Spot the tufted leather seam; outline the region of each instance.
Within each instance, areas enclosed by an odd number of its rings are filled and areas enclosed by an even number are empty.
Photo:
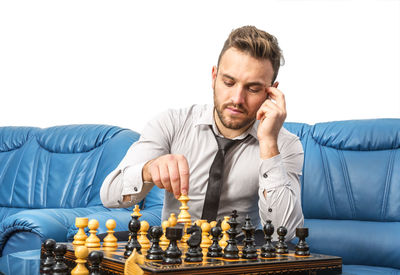
[[[34,198],[36,186],[36,174],[39,161],[38,162],[38,157],[40,153],[39,151],[39,147],[36,148],[35,156],[33,164],[32,171],[30,174],[30,182],[32,185],[29,196],[28,206],[32,207],[34,203]]]
[[[91,190],[88,190],[88,196],[86,197],[85,204],[87,205],[89,204],[89,200],[91,197],[91,193],[93,186],[94,179],[95,179],[99,170],[99,165],[103,156],[104,151],[105,149],[106,143],[107,143],[111,140],[110,139],[108,140],[102,144],[101,148],[101,152],[98,152],[99,157],[97,158],[97,162],[95,170],[96,171],[93,175],[93,177],[90,186],[87,187]],[[97,149],[101,147],[96,148]]]
[[[17,151],[12,152],[11,154],[7,159],[7,161],[5,165],[4,166],[2,174],[0,176],[0,183],[4,181],[4,179],[3,179],[7,171],[9,166],[10,166],[11,161]],[[11,204],[7,205],[5,203],[5,206],[11,206]]]
[[[382,203],[381,210],[381,219],[385,220],[385,218],[387,207],[388,197],[390,189],[390,180],[392,176],[393,167],[394,163],[394,159],[396,151],[392,150],[391,149],[387,167],[387,171],[385,183],[384,188]]]
[[[336,210],[334,200],[332,184],[331,183],[329,169],[327,168],[328,166],[327,164],[328,162],[324,146],[322,146],[318,144],[322,158],[321,157],[325,176],[327,189],[328,193],[329,201],[333,217],[336,217]]]
[[[347,166],[342,150],[338,150],[339,157],[342,169],[342,173],[344,176],[344,182],[349,203],[352,214],[352,218],[355,218],[356,214],[355,207],[355,202],[351,186],[349,174],[347,167]]]
[[[65,205],[66,203],[65,201],[67,196],[69,195],[71,187],[77,185],[74,183],[70,183],[74,181],[76,177],[76,173],[77,169],[80,165],[82,163],[81,158],[82,160],[82,154],[80,154],[78,159],[75,161],[70,173],[69,172],[70,176],[67,178],[66,187],[67,187],[63,193],[63,196],[60,201],[60,207],[65,208],[70,208]],[[71,205],[72,207],[72,204]]]
[[[42,208],[47,208],[47,190],[49,175],[49,169],[51,161],[51,154],[48,154],[48,155],[47,159],[46,157],[45,174],[45,178],[43,181],[43,199],[43,203],[44,207]],[[48,153],[50,153],[49,152],[45,150]]]
[[[18,172],[19,169],[24,155],[26,151],[25,145],[27,143],[24,143],[24,145],[21,147],[20,147],[22,151],[21,155],[19,159],[19,161],[15,169],[14,180],[13,178],[11,191],[10,202],[9,200],[10,205],[12,205],[12,201],[14,193],[14,189],[16,184],[16,179],[19,173]]]
[[[308,145],[308,138],[305,138],[304,146],[303,150],[304,154],[303,159],[303,169],[301,179],[301,203],[303,206],[304,190],[304,171],[306,171],[306,163],[305,158],[306,160],[306,154],[307,150],[306,149]],[[310,133],[310,129],[308,128],[306,133],[303,133],[304,125],[302,127],[302,137],[306,135],[307,133],[307,136],[311,136],[308,134]]]

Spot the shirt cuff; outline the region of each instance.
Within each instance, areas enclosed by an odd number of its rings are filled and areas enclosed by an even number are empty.
[[[122,181],[123,183],[122,196],[132,194],[132,195],[137,194],[141,192],[143,187],[142,170],[146,162],[135,165],[125,167],[122,171]]]
[[[287,175],[286,169],[283,164],[282,158],[280,154],[279,154],[271,158],[265,160],[261,160],[259,171],[259,185],[261,189],[269,191],[276,188],[290,184]]]

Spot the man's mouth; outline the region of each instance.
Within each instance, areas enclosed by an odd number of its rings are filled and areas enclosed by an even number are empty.
[[[235,114],[241,114],[245,112],[241,109],[236,108],[229,106],[224,109],[227,109],[230,113]]]

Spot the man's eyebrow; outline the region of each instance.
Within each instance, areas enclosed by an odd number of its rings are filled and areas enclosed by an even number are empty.
[[[255,81],[251,82],[246,83],[246,86],[256,86],[256,85],[260,86],[264,86],[267,85],[261,82]],[[234,81],[236,80],[235,78],[227,74],[222,74],[222,77],[228,78]]]

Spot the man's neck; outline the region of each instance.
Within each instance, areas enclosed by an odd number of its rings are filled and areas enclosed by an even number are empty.
[[[218,129],[219,133],[225,137],[225,138],[232,139],[241,135],[249,129],[254,123],[254,122],[249,124],[249,125],[244,127],[240,129],[234,129],[226,128],[222,123],[215,109],[214,110],[213,115],[216,126]]]

